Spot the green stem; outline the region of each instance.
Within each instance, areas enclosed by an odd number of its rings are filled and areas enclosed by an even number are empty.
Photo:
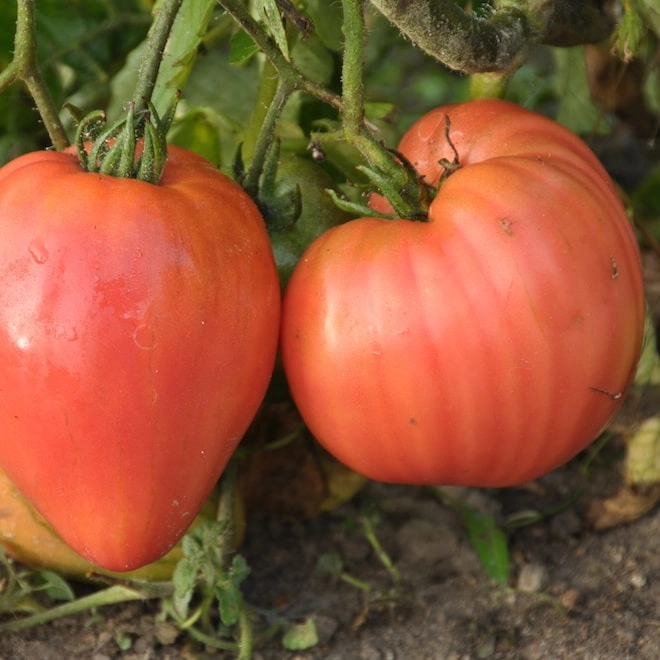
[[[363,0],[343,0],[343,28],[345,41],[342,74],[342,100],[343,134],[346,140],[356,148],[366,160],[370,167],[362,169],[366,174],[373,173],[372,180],[376,180],[381,190],[387,197],[399,217],[410,218],[426,218],[426,212],[418,178],[406,170],[390,151],[377,141],[365,125],[364,118],[364,53],[366,41]]]
[[[239,627],[239,638],[238,642],[239,648],[239,653],[238,660],[252,660],[254,643],[253,633],[248,611],[243,603],[239,617],[238,623]]]
[[[368,516],[362,515],[360,521],[366,538],[372,548],[385,568],[386,568],[396,585],[401,584],[401,577],[399,572],[377,537],[372,523]]]
[[[253,111],[245,131],[241,150],[243,160],[248,163],[253,159],[257,143],[259,139],[267,112],[272,103],[279,85],[279,77],[275,68],[271,61],[267,59],[264,63],[261,71],[257,93],[257,97],[254,106]]]
[[[157,591],[153,594],[147,593],[121,585],[115,585],[108,588],[49,609],[25,618],[0,624],[0,633],[6,633],[15,632],[43,624],[56,619],[81,613],[97,607],[163,596],[165,594]]]
[[[35,0],[18,0],[17,5],[17,19],[14,50],[14,58],[10,64],[0,75],[0,91],[19,80],[23,81],[34,101],[53,145],[58,150],[63,150],[69,145],[69,141],[54,104],[42,77],[36,59],[37,42],[35,18]]]
[[[133,98],[133,102],[136,112],[147,109],[155,86],[163,54],[174,22],[183,0],[162,0],[157,11],[154,21],[148,33],[146,41],[146,49],[143,61],[138,73],[138,77]]]
[[[324,87],[307,78],[296,69],[293,63],[288,60],[261,26],[252,16],[242,0],[218,0],[218,4],[223,7],[253,40],[269,61],[273,64],[279,75],[292,89],[305,92],[337,109],[341,109],[341,99]]]
[[[243,181],[243,186],[247,193],[255,199],[259,188],[259,182],[267,154],[272,144],[276,125],[291,94],[294,90],[284,78],[280,78],[273,98],[264,117],[261,130],[255,145],[251,161]]]
[[[167,155],[167,131],[174,114],[179,92],[175,89],[165,117],[159,117],[151,100],[158,76],[164,51],[183,0],[162,0],[146,38],[145,55],[139,71],[133,100],[128,103],[124,116],[109,128],[105,128],[105,114],[98,111],[91,112],[79,124],[76,139],[81,165],[88,171],[124,178],[133,178],[157,185],[165,166]]]
[[[343,27],[345,39],[345,47],[342,68],[342,76],[343,126],[345,134],[349,139],[358,137],[362,132],[364,116],[364,86],[363,82],[364,54],[366,39],[363,5],[362,0],[343,0]]]

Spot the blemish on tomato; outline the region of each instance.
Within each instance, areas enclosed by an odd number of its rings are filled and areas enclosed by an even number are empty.
[[[48,259],[49,254],[42,242],[38,240],[33,240],[28,247],[28,250],[34,261],[38,264],[44,264]]]
[[[511,236],[515,235],[513,228],[513,222],[507,218],[500,218],[499,221],[501,227],[506,235]]]
[[[611,265],[611,278],[614,280],[618,279],[619,274],[618,267],[616,261],[613,256],[610,255]]]

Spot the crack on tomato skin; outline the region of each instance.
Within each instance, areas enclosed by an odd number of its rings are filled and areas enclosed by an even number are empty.
[[[588,389],[594,392],[605,395],[612,399],[614,401],[620,400],[624,396],[622,391],[615,393],[613,393],[607,390],[600,388],[589,386]]]

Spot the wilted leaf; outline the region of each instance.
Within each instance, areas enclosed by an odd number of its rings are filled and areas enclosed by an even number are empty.
[[[594,528],[600,531],[635,521],[653,509],[660,500],[660,485],[656,485],[646,488],[637,489],[625,486],[617,494],[610,498],[592,502],[587,512],[587,517]]]
[[[655,416],[644,420],[629,440],[625,463],[626,484],[636,486],[660,484],[660,417]]]
[[[282,641],[283,646],[289,651],[306,650],[318,644],[318,634],[314,620],[310,617],[302,623],[291,625],[287,630],[283,636]]]

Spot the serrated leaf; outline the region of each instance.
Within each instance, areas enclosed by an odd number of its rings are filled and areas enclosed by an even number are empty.
[[[182,551],[186,558],[192,559],[202,554],[202,544],[196,535],[194,535],[194,531],[185,535],[182,540]]]
[[[492,516],[485,514],[467,506],[463,506],[461,513],[471,543],[489,577],[499,584],[506,584],[509,578],[510,568],[508,545],[506,535],[497,525]]]
[[[195,589],[198,571],[195,563],[184,557],[177,564],[173,572],[172,579],[174,591],[172,600],[174,608],[178,615],[183,618],[187,617],[188,607]]]
[[[282,643],[285,648],[290,651],[299,651],[308,649],[317,645],[319,641],[317,630],[314,620],[310,617],[300,624],[294,624],[289,627],[282,637]]]
[[[223,624],[229,627],[236,624],[243,606],[242,594],[239,588],[231,582],[225,582],[216,589],[216,596],[218,603],[220,616]]]
[[[619,58],[626,62],[631,61],[639,51],[640,44],[646,31],[646,27],[640,15],[633,10],[626,11],[617,28],[613,48]]]
[[[232,583],[238,587],[248,576],[250,573],[250,569],[244,557],[238,554],[233,556],[229,573]]]

